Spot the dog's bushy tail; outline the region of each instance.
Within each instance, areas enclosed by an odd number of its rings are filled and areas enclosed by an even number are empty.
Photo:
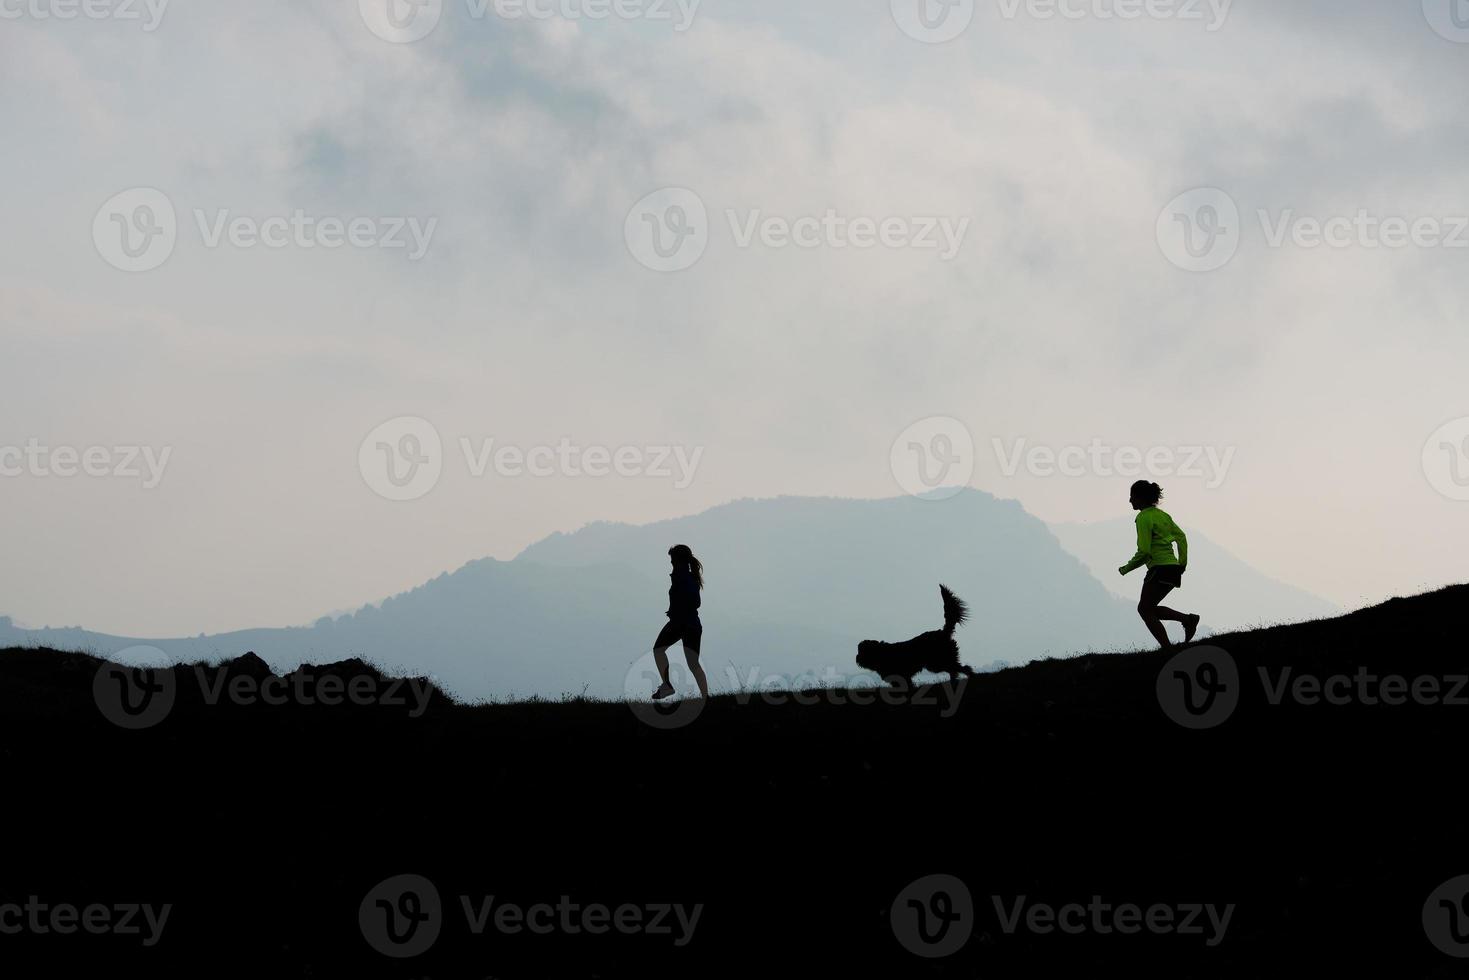
[[[944,634],[951,637],[956,627],[967,621],[968,613],[967,605],[952,592],[947,586],[941,585],[940,588],[944,606],[945,619]]]

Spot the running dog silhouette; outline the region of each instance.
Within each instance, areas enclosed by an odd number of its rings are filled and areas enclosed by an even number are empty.
[[[859,643],[856,661],[859,667],[876,672],[893,684],[906,683],[918,672],[946,673],[953,677],[958,675],[973,676],[975,671],[959,662],[959,649],[953,635],[956,627],[968,619],[967,605],[942,584],[940,589],[944,607],[945,621],[943,629],[927,632],[905,642],[896,643],[868,640]]]

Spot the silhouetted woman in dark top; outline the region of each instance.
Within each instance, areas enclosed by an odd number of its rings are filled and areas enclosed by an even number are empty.
[[[662,684],[653,695],[653,700],[661,700],[673,694],[674,690],[669,678],[668,648],[677,642],[682,642],[688,666],[697,683],[701,697],[708,698],[707,680],[699,661],[702,626],[699,618],[700,592],[703,588],[702,565],[687,545],[676,545],[668,551],[672,567],[669,595],[668,623],[663,627],[654,644],[654,657]]]

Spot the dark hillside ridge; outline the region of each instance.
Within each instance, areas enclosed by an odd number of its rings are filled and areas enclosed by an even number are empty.
[[[0,651],[0,731],[13,848],[0,883],[0,907],[39,896],[53,903],[171,903],[171,918],[154,946],[124,935],[0,934],[0,958],[17,969],[145,971],[154,976],[243,975],[391,977],[935,976],[1035,977],[1085,969],[1143,977],[1275,976],[1332,970],[1356,976],[1452,976],[1461,963],[1435,946],[1424,922],[1434,892],[1469,871],[1460,819],[1469,665],[1461,629],[1469,588],[1456,587],[1326,620],[1213,638],[1238,671],[1237,704],[1217,726],[1191,729],[1172,720],[1174,676],[1233,679],[1159,652],[1054,659],[868,705],[825,691],[802,700],[717,697],[686,725],[656,728],[624,704],[580,701],[458,706],[423,684],[399,683],[403,703],[383,703],[392,680],[357,662],[288,677],[293,698],[277,706],[204,696],[231,683],[247,693],[273,676],[253,657],[197,672],[176,667],[171,709],[153,726],[130,731],[107,719],[96,696],[100,660],[36,650]],[[702,908],[690,937],[644,932],[475,932],[467,914],[490,895],[499,904]],[[969,939],[948,958],[919,958],[896,935],[889,914],[905,888],[940,873],[962,881],[973,900]],[[437,937],[419,956],[396,960],[370,945],[359,912],[402,874],[425,878],[439,897]],[[1233,910],[1222,933],[1059,931],[1014,910],[1093,904]],[[365,692],[363,705],[304,703],[300,691],[321,694],[324,675]],[[1311,697],[1323,686],[1346,704]]]

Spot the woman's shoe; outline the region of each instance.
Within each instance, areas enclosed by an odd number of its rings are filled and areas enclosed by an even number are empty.
[[[663,684],[656,690],[652,696],[652,700],[663,700],[675,693],[675,689],[669,684]]]
[[[1185,642],[1192,642],[1200,623],[1201,617],[1196,614],[1192,614],[1185,617],[1183,624],[1185,632]]]

